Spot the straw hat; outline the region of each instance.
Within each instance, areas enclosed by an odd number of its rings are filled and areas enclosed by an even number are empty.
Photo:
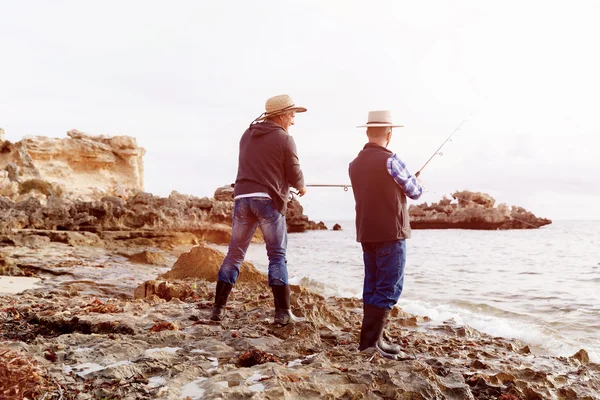
[[[299,113],[308,111],[303,107],[296,106],[294,102],[290,96],[285,94],[268,98],[265,104],[265,112],[256,120],[263,120],[271,116],[277,115],[289,111],[294,111]]]
[[[392,116],[390,110],[383,110],[379,111],[369,111],[368,116],[368,122],[364,125],[357,126],[357,128],[372,127],[402,127],[405,125],[396,125],[392,123]]]

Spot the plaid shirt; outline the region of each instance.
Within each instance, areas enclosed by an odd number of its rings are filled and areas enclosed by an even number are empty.
[[[387,159],[387,168],[389,173],[395,181],[403,190],[406,195],[413,200],[417,200],[422,195],[423,189],[415,177],[411,175],[405,165],[395,153]]]

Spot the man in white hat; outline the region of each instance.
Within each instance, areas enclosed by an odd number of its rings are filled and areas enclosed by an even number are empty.
[[[411,175],[402,160],[394,153],[386,148],[392,138],[392,128],[403,127],[392,123],[391,111],[369,111],[367,124],[359,127],[367,127],[368,142],[349,166],[349,173],[356,204],[356,228],[357,240],[362,245],[365,270],[363,293],[364,313],[360,337],[359,351],[375,347],[384,357],[395,359],[404,357],[399,346],[385,343],[382,336],[389,312],[397,302],[403,289],[406,250],[405,239],[410,237],[410,224],[406,198],[417,199],[422,195],[422,186],[415,176]]]
[[[275,323],[284,325],[295,319],[290,309],[290,289],[288,283],[286,252],[287,242],[286,207],[290,197],[289,186],[296,188],[301,197],[307,192],[293,137],[287,131],[294,122],[295,114],[307,111],[304,107],[296,106],[289,95],[280,95],[269,98],[266,102],[265,112],[254,121],[242,136],[240,141],[238,171],[234,189],[234,207],[231,239],[228,252],[219,270],[214,304],[210,318],[219,321],[223,319],[228,297],[236,281],[249,244],[259,224],[266,244],[267,255],[269,259],[268,274],[268,282],[272,289],[275,306]]]

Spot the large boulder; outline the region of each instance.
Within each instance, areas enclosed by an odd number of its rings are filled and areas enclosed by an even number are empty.
[[[193,248],[187,253],[181,254],[171,270],[159,277],[159,279],[171,280],[178,279],[203,279],[212,282],[217,281],[218,271],[226,255],[218,250],[203,244]],[[266,282],[267,278],[265,274],[257,270],[251,263],[244,261],[242,264],[239,277],[237,282]]]

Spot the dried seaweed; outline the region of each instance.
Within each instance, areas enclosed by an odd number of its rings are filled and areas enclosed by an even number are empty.
[[[251,367],[258,364],[263,364],[269,362],[282,362],[278,357],[260,350],[255,349],[253,350],[247,351],[240,355],[236,364],[239,367]]]
[[[156,324],[150,328],[149,332],[160,332],[166,330],[178,330],[178,327],[174,324],[170,322],[162,322]]]
[[[93,302],[83,308],[86,312],[91,313],[119,313],[123,312],[123,309],[113,303],[104,303],[96,298]]]
[[[41,394],[56,390],[57,386],[49,379],[46,373],[36,361],[30,357],[24,356],[8,349],[0,350],[0,398],[5,399],[11,399],[38,398]]]

